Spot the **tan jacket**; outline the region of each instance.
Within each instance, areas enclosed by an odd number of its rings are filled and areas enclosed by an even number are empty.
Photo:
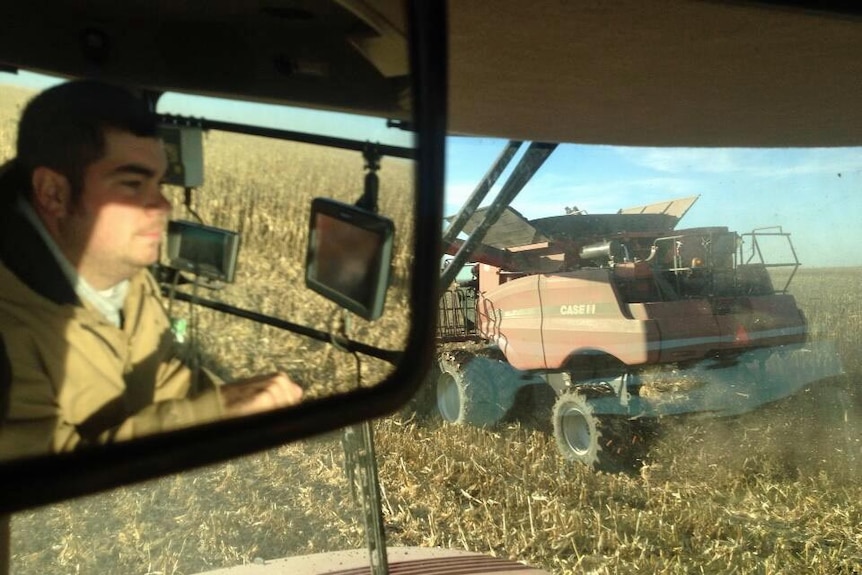
[[[6,411],[0,430],[0,459],[72,450],[82,446],[132,438],[218,418],[221,413],[221,403],[216,389],[207,380],[207,390],[191,398],[191,372],[175,356],[175,345],[156,282],[144,269],[132,279],[123,312],[124,321],[122,330],[111,324],[97,311],[86,304],[58,303],[41,295],[26,285],[0,262],[0,332],[11,372],[11,384],[4,390]]]

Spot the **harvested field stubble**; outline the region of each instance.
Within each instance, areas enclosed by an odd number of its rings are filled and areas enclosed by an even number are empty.
[[[390,544],[451,546],[519,559],[557,573],[782,573],[859,574],[862,570],[862,403],[858,389],[862,368],[862,269],[803,270],[791,286],[811,324],[813,335],[835,340],[847,373],[822,386],[745,416],[722,420],[689,418],[666,422],[644,468],[637,474],[610,475],[564,464],[545,429],[514,421],[489,430],[420,423],[397,415],[375,422],[384,514]],[[362,522],[343,475],[339,435],[333,434],[195,471],[15,515],[12,520],[12,570],[19,574],[116,573],[189,574],[222,566],[364,545]],[[208,187],[196,196],[196,209],[211,223],[244,231],[238,283],[211,297],[325,328],[335,307],[297,288],[302,270],[285,246],[303,246],[306,216],[293,212],[304,201],[287,200],[299,188],[327,187],[347,200],[358,196],[362,170],[354,156],[310,154],[303,160],[292,147],[276,148],[256,140],[213,134],[207,139]],[[200,312],[201,342],[211,366],[228,376],[259,371],[280,363],[310,383],[331,382],[312,391],[317,394],[352,384],[354,359],[312,341],[246,322],[232,323],[210,312]],[[341,182],[298,181],[278,176],[286,162],[330,172],[347,162],[353,172]],[[399,346],[405,334],[404,291],[393,291],[381,345]],[[0,106],[0,158],[11,154],[9,120],[22,96],[4,90]],[[230,158],[257,145],[267,146],[253,163],[233,167]],[[380,189],[409,187],[409,170],[394,170]],[[370,379],[386,373],[385,366],[363,364],[363,376]],[[403,270],[410,261],[403,236],[396,267]],[[380,338],[360,322],[357,334]],[[399,213],[396,205],[383,206],[390,213]]]

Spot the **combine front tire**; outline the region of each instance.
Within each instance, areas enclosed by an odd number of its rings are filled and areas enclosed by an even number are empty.
[[[506,377],[512,369],[506,364],[486,357],[458,354],[457,356],[440,358],[440,369],[436,386],[437,408],[442,418],[446,421],[457,424],[468,424],[480,427],[490,426],[500,421],[511,408],[517,388]]]
[[[559,397],[553,409],[553,428],[557,447],[564,458],[602,471],[611,472],[630,471],[639,467],[646,453],[649,432],[642,424],[617,416],[597,416],[586,398],[581,392],[569,391]]]
[[[599,424],[584,396],[576,392],[567,392],[560,396],[554,407],[553,414],[553,430],[558,449],[565,459],[589,466],[597,465],[600,448],[599,443]]]

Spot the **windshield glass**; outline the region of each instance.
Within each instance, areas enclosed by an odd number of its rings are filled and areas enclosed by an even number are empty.
[[[380,502],[388,544],[473,550],[528,563],[553,573],[716,572],[855,572],[862,558],[858,529],[862,496],[862,397],[858,391],[862,271],[858,222],[862,215],[860,149],[652,149],[562,145],[510,205],[535,234],[536,259],[470,259],[479,262],[478,285],[462,280],[461,296],[441,299],[441,327],[460,327],[464,333],[438,338],[437,361],[416,399],[398,413],[373,423],[382,494]],[[344,474],[341,435],[334,434],[224,464],[12,517],[13,566],[16,573],[117,572],[186,573],[365,545],[363,521]],[[231,193],[201,193],[199,208],[221,225],[262,229],[258,251],[292,237],[271,214],[290,209],[273,194],[287,181],[267,179],[277,164],[229,164],[234,136],[213,134],[206,143],[220,158],[209,163],[229,189],[266,191],[250,208],[231,207]],[[504,145],[491,139],[449,139],[446,212],[453,215]],[[296,281],[269,253],[240,273],[267,276],[260,291],[225,291],[224,298],[251,298],[267,310],[293,309],[311,323],[321,314],[281,296]],[[258,362],[271,334],[256,327],[249,344],[206,339],[206,350],[241,365]],[[500,295],[527,281],[544,304],[511,302]],[[498,250],[532,254],[525,244],[504,246],[507,230],[497,231]],[[539,361],[519,349],[518,342],[543,342]],[[320,374],[336,369],[334,356],[318,356]],[[358,176],[327,188],[348,192]],[[241,148],[270,145],[242,135]],[[329,161],[317,154],[293,163],[305,165]],[[614,217],[650,213],[649,223]],[[339,152],[332,162],[362,167]],[[286,157],[301,158],[290,146]]]

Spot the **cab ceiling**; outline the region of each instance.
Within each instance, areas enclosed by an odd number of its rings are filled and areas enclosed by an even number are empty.
[[[450,126],[452,131],[467,134],[490,134],[519,139],[634,145],[715,146],[825,146],[862,144],[862,20],[795,10],[744,6],[740,4],[684,0],[589,0],[577,1],[555,0],[460,0],[451,2],[451,87]]]
[[[28,0],[0,3],[0,65],[71,77],[93,77],[153,90],[191,92],[404,118],[409,114],[409,83],[406,42],[401,14],[380,13],[361,3],[314,0],[71,0]]]
[[[453,0],[449,2],[449,129],[451,133],[544,141],[663,146],[829,146],[862,144],[862,25],[859,18],[754,6],[750,3],[688,0]],[[122,3],[105,0],[0,2],[0,64],[77,76],[97,76],[159,88],[229,95],[402,118],[407,116],[403,11],[398,0],[257,0],[128,0]]]

